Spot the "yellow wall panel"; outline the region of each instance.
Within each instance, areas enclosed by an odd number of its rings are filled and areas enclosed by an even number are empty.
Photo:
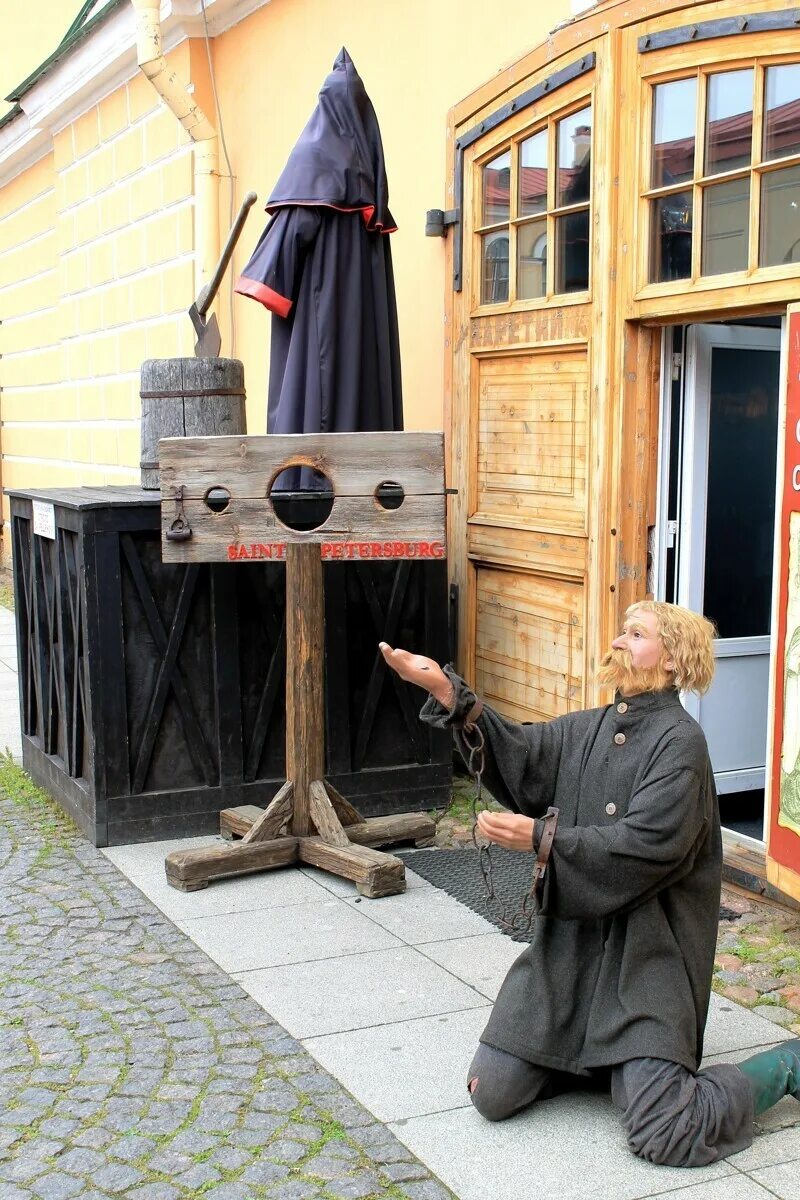
[[[21,174],[8,182],[0,191],[0,211],[3,215],[13,213],[53,189],[53,155],[48,153]]]
[[[82,423],[102,420],[105,414],[104,395],[104,384],[95,380],[87,380],[77,385],[75,389],[77,417]]]
[[[98,288],[114,279],[114,247],[110,239],[105,239],[100,242],[89,243],[86,259],[87,265],[87,286]]]
[[[3,362],[2,377],[4,389],[34,384],[55,384],[61,381],[63,369],[62,347],[60,345],[46,347],[20,354],[5,356]]]
[[[0,303],[5,318],[30,314],[55,305],[58,295],[58,271],[53,270],[37,276],[34,280],[26,280],[3,289],[0,295]]]
[[[147,221],[144,227],[145,239],[145,257],[148,264],[153,265],[167,261],[175,258],[178,252],[178,231],[182,212],[175,213],[168,212],[163,215]]]
[[[183,132],[181,126],[170,111],[162,106],[146,120],[143,127],[144,139],[144,161],[151,164],[166,157],[175,151],[179,144],[179,134]]]
[[[115,273],[116,278],[120,279],[141,270],[146,260],[145,253],[145,236],[143,228],[137,224],[121,230],[114,238],[114,251]]]
[[[138,467],[141,456],[141,442],[140,427],[138,421],[118,430],[118,460],[120,464]]]
[[[106,141],[114,137],[128,125],[128,111],[127,88],[124,86],[119,88],[101,101],[98,107],[99,129],[101,141]]]
[[[4,216],[0,216],[0,252],[5,252],[51,229],[56,218],[56,198],[53,186],[20,208]],[[5,198],[3,189],[0,193],[0,214],[7,212],[3,202]]]
[[[111,186],[114,179],[114,157],[113,148],[109,146],[102,148],[88,158],[88,176],[90,191],[96,193],[104,190]]]
[[[73,130],[74,148],[76,160],[88,154],[98,146],[100,138],[97,107],[92,107],[89,111],[75,121],[72,126]]]
[[[104,382],[102,391],[103,399],[103,416],[110,420],[138,420],[141,414],[141,403],[139,395],[139,379],[117,379]]]
[[[120,181],[132,176],[141,169],[144,162],[144,147],[142,126],[135,126],[119,137],[113,145],[114,180]]]
[[[74,154],[72,130],[70,125],[53,136],[53,167],[56,172],[62,172],[74,162]]]
[[[181,356],[185,351],[181,344],[180,331],[180,323],[176,317],[166,322],[162,321],[148,326],[146,344],[147,358],[168,358]],[[186,325],[191,328],[187,312]]]
[[[161,170],[157,169],[135,177],[132,181],[130,187],[130,221],[136,221],[157,211],[162,207],[163,199],[163,186]]]
[[[118,333],[119,370],[125,372],[138,371],[143,360],[147,357],[146,332],[144,326],[133,326]]]
[[[82,425],[78,425],[77,427],[69,430],[67,445],[69,459],[76,462],[91,462],[91,439],[89,431]]]
[[[64,195],[64,207],[70,207],[83,201],[89,195],[88,172],[86,161],[82,161],[67,169],[60,177],[63,181]]]
[[[90,432],[92,449],[92,462],[113,465],[119,464],[118,449],[118,432],[116,428],[112,427],[97,426],[92,428]]]
[[[46,344],[53,335],[54,323],[58,309],[48,309],[21,319],[3,321],[0,325],[0,354],[6,355],[31,350]]]
[[[129,118],[130,122],[134,123],[155,109],[159,102],[157,94],[148,80],[142,74],[138,74],[127,83]]]
[[[163,202],[165,206],[176,203],[193,195],[194,186],[193,175],[193,153],[183,152],[164,164],[160,170],[163,192]]]
[[[187,259],[164,268],[160,274],[162,289],[161,306],[160,310],[162,314],[180,311],[187,311],[194,299],[194,279],[193,262]]]

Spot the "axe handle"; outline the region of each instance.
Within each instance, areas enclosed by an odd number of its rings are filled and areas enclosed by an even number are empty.
[[[221,256],[211,280],[201,291],[197,301],[197,310],[200,315],[204,316],[213,302],[248,215],[250,209],[257,199],[256,193],[251,191],[245,197],[229,234]]]

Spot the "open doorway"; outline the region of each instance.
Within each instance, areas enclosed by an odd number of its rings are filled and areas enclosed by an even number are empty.
[[[764,794],[767,734],[781,338],[780,317],[756,321],[690,325],[664,330],[659,483],[654,589],[656,596],[701,611],[717,625],[715,681],[706,697],[686,696],[683,702],[706,732],[718,792],[722,825],[761,843],[764,839]]]

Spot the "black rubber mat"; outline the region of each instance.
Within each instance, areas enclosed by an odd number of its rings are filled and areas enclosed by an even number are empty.
[[[528,942],[532,939],[529,933],[516,931],[510,934],[497,918],[496,909],[500,906],[487,906],[485,884],[480,871],[477,850],[471,847],[460,849],[432,849],[394,853],[404,859],[409,869],[486,919],[517,941]],[[506,915],[510,918],[520,909],[523,897],[529,890],[532,878],[533,856],[495,846],[492,850],[493,878],[495,895],[505,906]],[[723,906],[720,910],[720,920],[737,920],[741,914]]]

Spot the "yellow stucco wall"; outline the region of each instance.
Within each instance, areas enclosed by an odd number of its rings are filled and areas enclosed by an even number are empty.
[[[138,483],[139,423],[138,372],[142,359],[193,353],[194,334],[186,312],[193,297],[194,208],[191,142],[139,74],[55,134],[51,151],[0,189],[0,480],[4,488]],[[417,0],[393,0],[367,8],[358,0],[276,0],[214,40],[213,55],[224,128],[233,165],[236,203],[252,187],[260,194],[259,210],[251,214],[230,275],[245,262],[266,220],[260,208],[316,102],[316,94],[341,45],[347,46],[365,82],[381,123],[397,232],[393,234],[407,429],[442,427],[445,292],[444,243],[424,236],[425,209],[446,206],[445,139],[448,108],[540,40],[567,12],[567,0],[533,9],[526,0],[508,0],[500,20],[489,20],[481,0],[446,0],[434,7]],[[224,290],[219,303],[224,355],[234,351],[245,362],[250,432],[265,430],[270,317],[260,306],[238,295],[233,301],[234,339],[229,325],[230,291]],[[169,61],[213,119],[213,104],[203,41],[179,44]],[[230,190],[223,179],[220,201],[222,235],[227,230]],[[54,19],[51,48],[63,34],[63,10]],[[10,554],[9,537],[4,538],[4,559]]]

